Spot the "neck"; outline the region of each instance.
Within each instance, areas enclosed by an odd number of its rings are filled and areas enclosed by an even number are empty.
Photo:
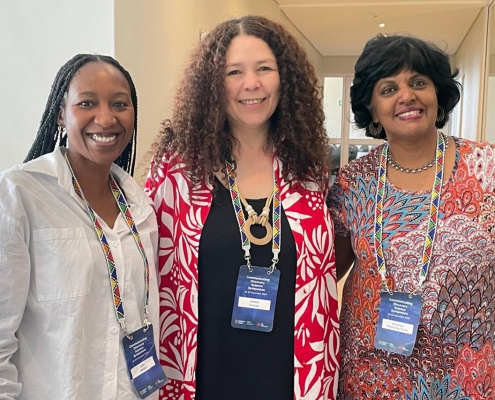
[[[389,151],[396,163],[406,168],[417,168],[431,161],[435,155],[437,144],[437,135],[436,130],[434,135],[431,134],[424,138],[419,139],[415,138],[411,140],[404,140],[404,138],[398,139],[389,139]]]
[[[88,199],[107,194],[110,190],[108,181],[110,173],[110,166],[104,166],[93,163],[79,156],[74,155],[68,149],[68,157],[71,167],[78,182],[86,198]]]
[[[266,127],[260,128],[246,129],[240,130],[232,126],[232,133],[235,139],[236,139],[233,144],[233,155],[237,157],[245,155],[245,154],[252,155],[267,153],[267,147],[269,135],[269,129],[267,125]]]

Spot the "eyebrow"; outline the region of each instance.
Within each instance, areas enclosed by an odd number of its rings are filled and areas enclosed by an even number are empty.
[[[96,94],[96,92],[88,91],[84,91],[86,92],[80,92],[76,94],[79,96],[95,96]],[[130,98],[130,93],[126,92],[117,92],[112,95],[116,97],[121,96],[129,96]]]
[[[390,79],[384,79],[386,80],[381,80],[378,82],[377,83],[376,87],[379,88],[380,88],[384,85],[393,84],[397,83],[394,80]]]
[[[392,78],[389,79],[388,77],[386,78],[381,78],[384,80],[379,80],[378,85],[379,86],[383,85],[381,84],[386,84],[395,83],[395,80]],[[410,80],[415,79],[419,77],[427,77],[427,76],[418,72],[416,72],[416,73],[410,76],[409,79]]]
[[[269,58],[261,60],[255,62],[256,65],[272,62],[276,63],[276,60],[273,58]],[[241,62],[237,62],[235,63],[228,63],[226,64],[226,68],[231,67],[238,67],[243,65],[245,64]]]

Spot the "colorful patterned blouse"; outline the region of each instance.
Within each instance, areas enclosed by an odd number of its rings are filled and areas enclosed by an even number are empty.
[[[494,351],[495,317],[495,146],[456,138],[456,162],[453,172],[443,187],[434,253],[427,279],[422,286],[423,306],[416,344],[410,357],[389,353],[374,348],[381,280],[377,270],[373,237],[374,229],[375,201],[379,160],[376,149],[342,168],[335,184],[332,188],[327,201],[334,219],[336,236],[349,236],[357,259],[344,286],[341,316],[341,373],[338,399],[408,399],[420,400],[495,399],[495,362]],[[414,192],[402,190],[387,182],[384,204],[383,243],[389,288],[409,292],[416,288],[424,243],[425,228],[431,192]]]

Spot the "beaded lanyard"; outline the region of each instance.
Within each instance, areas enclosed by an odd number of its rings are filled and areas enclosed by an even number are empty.
[[[245,221],[244,213],[242,209],[241,198],[236,181],[235,167],[233,163],[226,161],[226,167],[231,197],[239,228],[241,237],[241,244],[245,253],[244,258],[251,273],[251,257],[250,255],[251,243],[244,231]],[[270,274],[274,271],[279,260],[279,256],[281,243],[281,207],[279,187],[274,176],[273,191],[273,203],[272,207],[273,213],[273,224],[272,247],[272,251],[273,255],[272,264],[268,273]]]
[[[93,223],[95,230],[100,242],[107,264],[117,320],[126,336],[131,337],[127,331],[125,324],[125,315],[124,308],[120,293],[116,268],[113,255],[101,225],[95,213],[86,199],[75,176],[66,153],[64,155],[72,175],[72,182],[75,191],[84,202],[89,215]],[[149,324],[148,319],[149,289],[149,265],[145,251],[136,226],[123,193],[111,175],[109,181],[110,187],[121,214],[124,218],[132,235],[144,262],[145,270],[145,288],[144,317],[143,326],[147,328]]]
[[[439,133],[437,141],[435,172],[435,177],[431,197],[429,212],[422,258],[422,266],[419,275],[418,286],[413,293],[420,289],[427,276],[433,250],[438,220],[439,207],[442,188],[444,170],[445,148],[445,141],[443,135]],[[383,252],[383,202],[385,193],[388,147],[388,143],[385,143],[382,150],[380,162],[379,177],[377,185],[375,216],[375,221],[374,238],[376,258],[378,269],[382,279],[382,284],[388,292],[390,292],[386,280],[386,269],[385,260]]]

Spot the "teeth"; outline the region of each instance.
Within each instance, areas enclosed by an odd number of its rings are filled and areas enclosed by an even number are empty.
[[[89,136],[94,140],[101,143],[109,143],[114,141],[117,137],[117,135],[105,136],[98,135],[96,134]]]
[[[250,105],[255,104],[261,103],[262,99],[253,99],[251,100],[242,100],[241,103],[244,104]]]
[[[416,111],[411,111],[403,113],[398,115],[398,117],[407,117],[407,116],[420,114],[420,111],[418,110],[414,110]]]

